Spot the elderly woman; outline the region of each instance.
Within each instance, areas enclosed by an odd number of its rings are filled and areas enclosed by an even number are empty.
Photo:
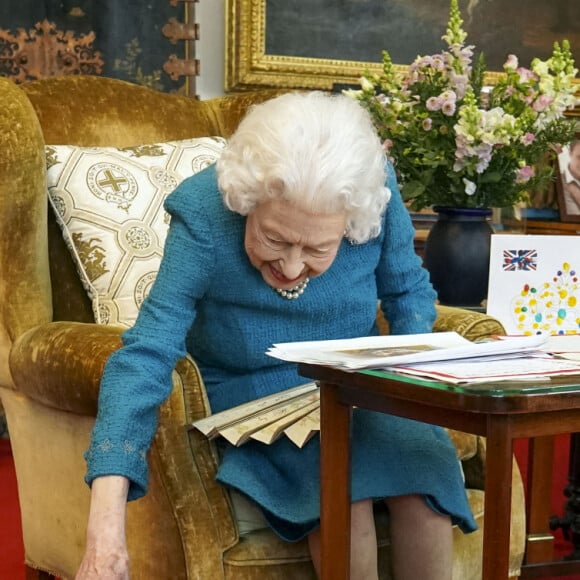
[[[213,412],[306,382],[292,365],[264,355],[272,342],[346,338],[376,334],[375,318],[378,299],[394,333],[430,332],[435,315],[433,291],[413,249],[413,229],[367,112],[354,99],[314,92],[285,94],[250,110],[216,165],[184,181],[165,203],[172,220],[160,271],[135,325],[123,335],[124,346],[109,359],[101,386],[98,416],[89,451],[87,481],[92,487],[86,553],[77,578],[127,578],[129,567],[124,534],[125,502],[146,494],[148,473],[146,454],[156,427],[156,409],[169,394],[171,372],[178,358],[191,352],[202,372]],[[372,502],[384,499],[390,511],[395,578],[443,579],[451,576],[451,525],[456,522],[465,533],[475,529],[453,445],[441,428],[358,409],[354,414],[352,504],[352,579],[378,578]],[[218,480],[259,508],[269,526],[286,541],[296,541],[307,536],[315,568],[319,571],[319,441],[315,437],[300,450],[284,438],[269,446],[253,441],[239,447],[223,445]]]

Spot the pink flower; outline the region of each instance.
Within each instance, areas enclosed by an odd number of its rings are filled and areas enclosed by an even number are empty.
[[[422,123],[422,127],[425,131],[429,131],[432,127],[432,119],[430,118],[425,118]]]
[[[436,111],[440,109],[441,107],[441,102],[439,98],[433,96],[428,98],[426,102],[426,106],[427,110],[432,111]]]
[[[512,54],[508,55],[507,59],[503,67],[505,71],[506,70],[514,71],[517,69],[519,62],[518,64],[518,59],[516,55]]]
[[[519,82],[523,84],[524,84],[537,79],[536,75],[530,70],[524,67],[520,67],[515,71],[518,73],[519,77]]]
[[[468,76],[464,74],[458,74],[453,71],[449,71],[449,82],[451,87],[453,88],[457,98],[462,99],[465,95],[469,80]]]
[[[517,170],[516,175],[516,183],[525,183],[531,179],[535,175],[535,171],[534,167],[530,166],[525,166]]]
[[[442,112],[447,116],[452,116],[455,112],[456,108],[456,104],[455,101],[448,100],[443,103],[441,107]]]
[[[445,66],[445,62],[442,57],[441,55],[433,55],[431,66],[436,70],[444,70]]]
[[[536,137],[533,133],[528,132],[520,138],[521,143],[525,146],[529,145],[535,141]]]
[[[546,94],[541,94],[534,102],[532,106],[535,112],[540,112],[544,111],[553,103],[554,99]]]

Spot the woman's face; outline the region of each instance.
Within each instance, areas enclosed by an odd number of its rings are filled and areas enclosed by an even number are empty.
[[[265,282],[272,287],[287,290],[292,288],[308,277],[312,278],[325,272],[333,262],[344,234],[347,220],[345,212],[334,214],[322,214],[312,213],[280,199],[267,201],[257,206],[247,217],[245,237],[245,249],[252,265],[260,271]]]

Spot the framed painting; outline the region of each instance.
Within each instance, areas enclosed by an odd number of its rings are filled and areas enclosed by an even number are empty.
[[[403,70],[419,55],[438,53],[445,46],[441,36],[445,34],[449,10],[449,0],[226,0],[226,91],[235,91],[267,87],[331,90],[335,84],[357,84],[364,69],[379,71],[383,48],[388,50],[394,63]],[[580,62],[580,16],[575,0],[460,0],[459,5],[468,35],[467,42],[485,53],[488,70],[499,73],[508,54],[516,53],[522,65],[527,66],[534,57],[548,58],[551,54],[554,41],[569,40],[574,50],[576,62]],[[490,74],[490,82],[498,75]]]
[[[580,223],[580,131],[568,146],[564,147],[557,160],[556,190],[561,221]]]

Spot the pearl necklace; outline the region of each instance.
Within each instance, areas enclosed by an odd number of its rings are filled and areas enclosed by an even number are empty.
[[[291,300],[299,298],[304,292],[309,282],[308,276],[307,278],[294,287],[288,290],[280,289],[275,287],[275,291],[282,297]]]

